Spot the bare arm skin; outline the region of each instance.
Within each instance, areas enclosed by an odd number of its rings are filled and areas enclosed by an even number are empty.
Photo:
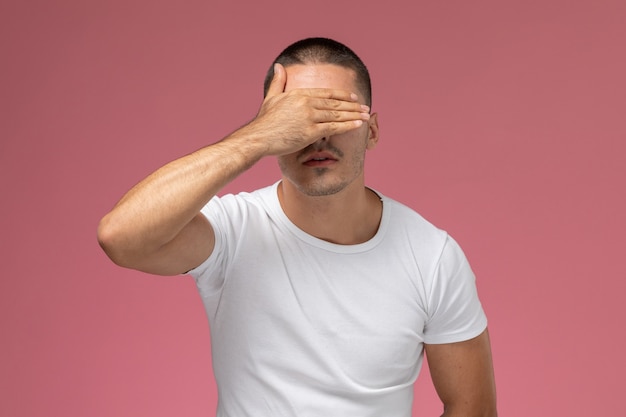
[[[358,127],[369,118],[369,108],[358,103],[356,94],[346,91],[326,89],[303,89],[284,92],[287,71],[277,63],[274,78],[259,112],[253,121],[220,141],[163,166],[131,189],[101,221],[98,230],[98,240],[107,255],[118,265],[160,275],[174,275],[183,273],[197,266],[211,254],[215,242],[212,227],[200,212],[201,208],[225,185],[265,156],[286,154],[297,151],[323,137],[342,133]]]
[[[432,344],[425,347],[427,357],[433,383],[438,394],[444,405],[444,413],[441,417],[497,417],[496,402],[496,394],[489,337],[487,329],[482,334],[475,338],[464,342],[436,345]]]

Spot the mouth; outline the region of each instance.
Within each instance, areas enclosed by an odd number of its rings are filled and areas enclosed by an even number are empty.
[[[328,152],[317,152],[310,154],[304,158],[303,165],[317,167],[330,165],[334,163],[338,160],[335,156]]]

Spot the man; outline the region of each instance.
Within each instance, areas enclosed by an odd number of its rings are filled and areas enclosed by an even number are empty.
[[[426,350],[434,385],[444,405],[444,416],[495,416],[495,391],[486,319],[477,296],[473,274],[460,248],[447,234],[428,223],[414,211],[364,186],[364,156],[380,139],[376,113],[370,114],[370,79],[364,64],[350,49],[330,39],[315,38],[298,41],[281,53],[268,73],[265,85],[266,95],[256,118],[219,142],[165,165],[129,191],[100,224],[99,240],[106,253],[119,265],[155,274],[172,275],[188,272],[195,278],[210,322],[214,368],[219,393],[218,416],[348,416],[405,417],[411,414],[413,388]],[[276,155],[283,176],[278,183],[255,192],[215,197],[221,188],[263,157]]]

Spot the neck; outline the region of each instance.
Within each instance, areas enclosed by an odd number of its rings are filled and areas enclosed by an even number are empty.
[[[372,238],[377,232],[382,214],[382,203],[377,195],[362,184],[354,184],[335,194],[324,196],[309,196],[302,193],[292,184],[284,178],[278,187],[278,197],[282,208],[286,215],[298,228],[315,237],[332,243],[348,245],[363,243]]]

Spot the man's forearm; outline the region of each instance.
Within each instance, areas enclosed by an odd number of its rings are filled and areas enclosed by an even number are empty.
[[[244,132],[238,132],[215,144],[208,146],[168,164],[159,169],[131,189],[102,220],[99,229],[99,239],[107,254],[114,259],[125,253],[152,252],[173,239],[194,217],[211,198],[230,181],[250,167],[263,156],[262,147]]]

